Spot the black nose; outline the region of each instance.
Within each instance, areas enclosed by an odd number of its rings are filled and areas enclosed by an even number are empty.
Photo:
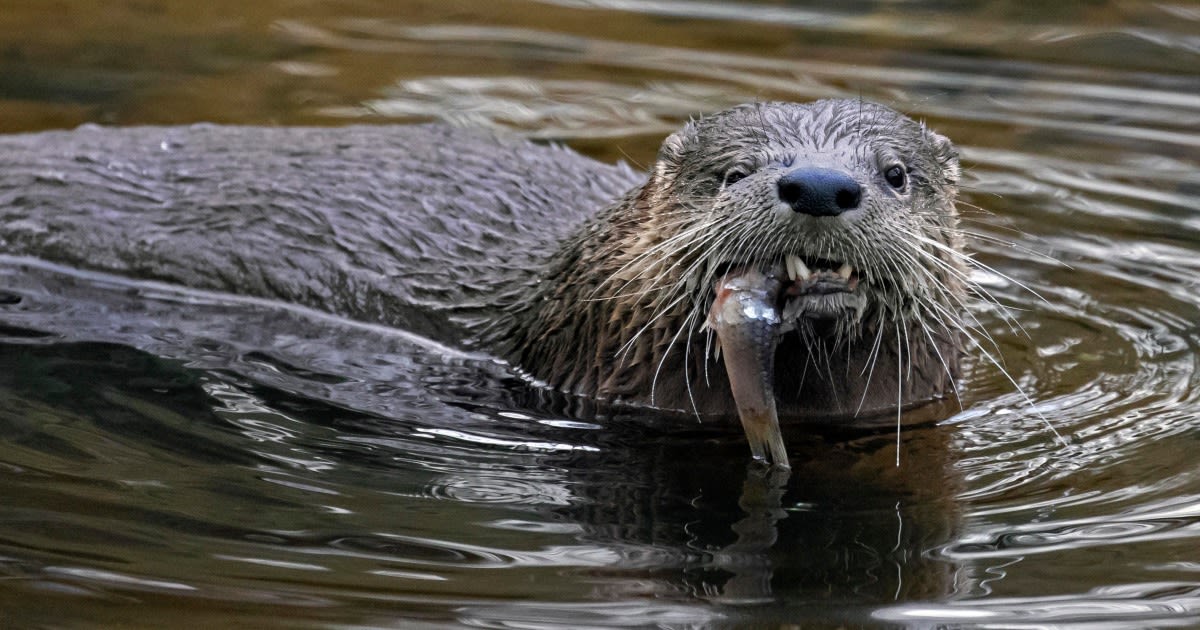
[[[853,178],[841,171],[819,168],[798,168],[784,175],[778,181],[779,197],[791,206],[794,211],[815,216],[835,216],[858,207],[861,200],[861,187]]]

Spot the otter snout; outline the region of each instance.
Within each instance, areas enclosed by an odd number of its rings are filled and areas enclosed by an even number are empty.
[[[782,176],[778,181],[778,196],[796,212],[816,216],[836,216],[859,207],[862,195],[861,188],[857,181],[844,172],[824,168],[806,167],[793,170]]]

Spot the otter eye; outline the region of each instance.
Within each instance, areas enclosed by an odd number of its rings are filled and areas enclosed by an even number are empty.
[[[724,186],[728,186],[740,181],[748,176],[748,173],[738,168],[728,170],[724,175],[722,182]]]
[[[886,170],[884,174],[884,178],[890,186],[897,190],[903,190],[906,184],[907,176],[905,169],[899,165],[893,165]]]

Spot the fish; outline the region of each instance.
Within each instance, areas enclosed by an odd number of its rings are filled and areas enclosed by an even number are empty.
[[[718,337],[717,354],[722,356],[739,417],[755,461],[781,469],[791,469],[778,419],[773,383],[775,351],[782,333],[781,316],[777,304],[783,283],[777,274],[749,268],[727,272],[713,284],[715,297],[706,322]]]

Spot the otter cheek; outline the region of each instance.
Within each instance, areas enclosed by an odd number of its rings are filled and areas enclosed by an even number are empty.
[[[773,390],[775,349],[779,341],[781,320],[776,305],[782,284],[778,279],[754,270],[740,270],[726,275],[715,284],[716,299],[709,313],[708,325],[715,330],[719,342],[718,352],[722,353],[732,392],[754,459],[765,463],[769,461],[779,468],[790,468],[779,424]]]

